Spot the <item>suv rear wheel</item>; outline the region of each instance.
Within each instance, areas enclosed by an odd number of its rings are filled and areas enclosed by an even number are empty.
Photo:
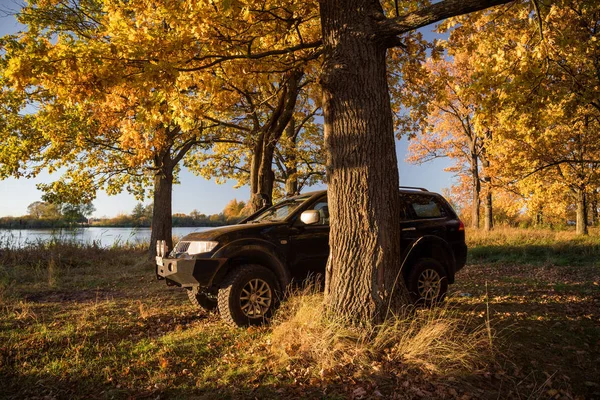
[[[279,287],[276,276],[268,269],[260,265],[246,264],[236,268],[229,273],[221,285],[218,295],[218,306],[222,319],[232,325],[242,326],[251,325],[259,325],[267,321],[271,316],[278,303],[277,294]]]
[[[217,308],[217,300],[215,296],[211,296],[201,291],[200,291],[199,287],[193,287],[187,289],[187,294],[190,301],[193,305],[204,309],[208,311],[213,310]]]
[[[422,258],[415,263],[412,268],[407,281],[407,285],[411,298],[414,303],[429,306],[442,301],[447,293],[448,283],[446,272],[442,265],[436,260],[432,258]]]

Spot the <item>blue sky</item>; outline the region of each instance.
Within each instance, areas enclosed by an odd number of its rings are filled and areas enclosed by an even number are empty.
[[[195,209],[202,213],[211,214],[220,212],[228,201],[234,198],[246,201],[249,196],[249,188],[244,186],[235,190],[233,181],[221,185],[197,176],[184,169],[180,176],[181,184],[174,187],[173,194],[173,213],[188,213]],[[400,184],[404,186],[414,186],[425,187],[430,190],[439,192],[452,184],[452,174],[444,171],[445,167],[449,166],[449,160],[439,160],[418,166],[404,162],[408,144],[406,138],[396,142],[396,149],[400,174]],[[42,174],[35,179],[7,179],[0,182],[0,216],[12,215],[16,216],[25,215],[27,207],[30,203],[40,200],[42,193],[35,188],[37,183],[48,182],[58,179],[59,175]],[[124,213],[130,213],[137,202],[133,196],[125,193],[114,196],[109,196],[104,193],[100,193],[94,203],[96,210],[94,217],[107,216],[111,217]],[[0,36],[16,32],[21,28],[13,17],[4,13],[8,9],[14,10],[18,8],[16,0],[0,0]],[[325,187],[322,185],[315,188]]]

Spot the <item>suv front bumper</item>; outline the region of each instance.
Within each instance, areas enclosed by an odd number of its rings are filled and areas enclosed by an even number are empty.
[[[182,287],[192,287],[196,286],[207,287],[211,286],[215,275],[227,259],[215,259],[211,258],[203,259],[181,259],[156,257],[156,275],[158,280],[167,279],[167,282]]]

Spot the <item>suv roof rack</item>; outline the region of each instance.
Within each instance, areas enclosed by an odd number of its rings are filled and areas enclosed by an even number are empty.
[[[428,192],[430,191],[424,188],[419,187],[405,186],[399,186],[400,189],[402,189],[416,190],[421,191]]]

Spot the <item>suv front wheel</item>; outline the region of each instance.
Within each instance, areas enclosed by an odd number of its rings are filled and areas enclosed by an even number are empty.
[[[218,295],[218,308],[223,320],[232,325],[242,326],[251,325],[259,325],[269,320],[278,303],[277,295],[279,288],[275,275],[268,269],[260,265],[246,264],[236,268],[229,273],[221,285]]]
[[[432,258],[422,258],[415,263],[412,268],[407,280],[407,285],[411,298],[414,303],[429,306],[442,301],[447,293],[448,283],[446,272],[443,266],[436,260]]]

